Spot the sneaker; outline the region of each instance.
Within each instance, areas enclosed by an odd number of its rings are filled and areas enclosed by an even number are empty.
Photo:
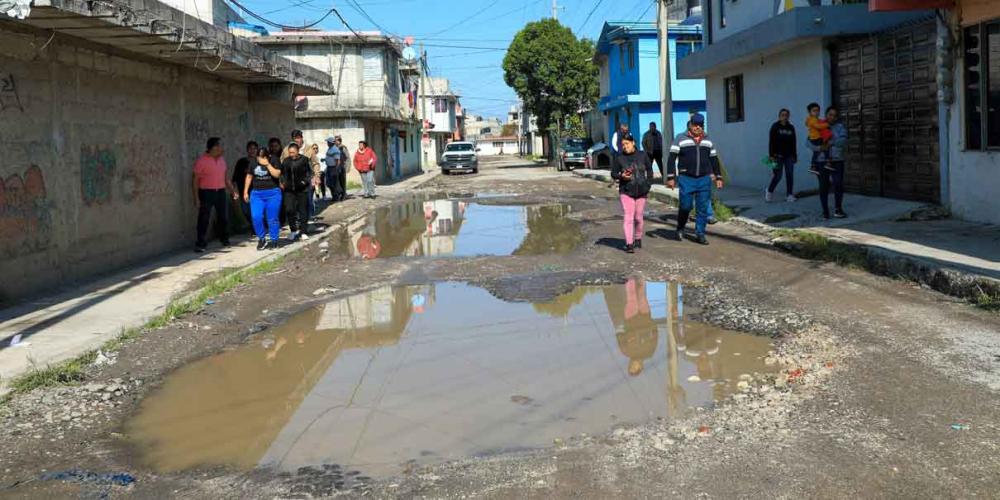
[[[707,222],[709,225],[713,225],[718,223],[718,220],[714,217],[709,217],[707,221]]]
[[[819,176],[819,170],[814,166],[810,166],[809,170],[808,170],[811,174]]]
[[[705,235],[704,234],[700,234],[695,237],[694,241],[699,244],[703,245],[707,245],[709,244],[707,239]]]
[[[683,230],[677,230],[672,233],[672,239],[675,241],[682,241],[683,239]]]
[[[634,245],[630,244],[626,244],[625,248],[625,252],[630,254],[634,254],[635,253],[635,249]]]
[[[308,240],[310,239],[309,235],[305,232],[303,231],[300,235],[300,239],[303,240]]]
[[[829,171],[833,171],[837,170],[833,167],[832,163],[828,162],[829,163],[824,164],[824,168]]]
[[[293,231],[290,235],[290,240],[294,242],[294,241],[298,241],[300,238],[300,233],[297,231]]]
[[[797,198],[792,194],[791,194],[787,196],[785,200],[787,202],[796,202],[797,200]]]
[[[833,215],[834,218],[846,218],[849,216],[842,210],[835,210],[834,214]]]
[[[773,193],[765,189],[765,194],[764,196],[765,202],[771,202],[773,199]]]
[[[257,248],[258,252],[265,249],[267,245],[267,241],[262,238],[258,240]]]
[[[634,243],[634,248],[637,249],[641,249],[642,247],[642,240],[640,239],[636,239]]]
[[[279,247],[279,243],[276,241],[272,240],[267,243],[266,248],[266,249],[273,250],[277,250]]]

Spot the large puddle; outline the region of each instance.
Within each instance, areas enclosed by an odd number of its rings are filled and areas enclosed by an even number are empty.
[[[581,287],[548,303],[514,303],[501,301],[482,288],[456,283],[380,288],[315,307],[256,337],[250,344],[188,365],[171,374],[127,425],[127,434],[150,466],[162,472],[206,466],[295,470],[300,467],[337,464],[373,476],[397,474],[412,464],[552,445],[554,439],[582,433],[603,433],[616,423],[640,423],[685,412],[689,406],[709,405],[735,391],[740,374],[769,371],[763,360],[771,346],[769,338],[731,332],[686,319],[681,285],[633,280],[621,285]]]
[[[368,259],[407,256],[456,256],[565,254],[570,252],[583,241],[579,222],[566,218],[571,208],[564,204],[530,205],[505,205],[477,203],[474,199],[459,199],[413,200],[379,208],[375,212],[353,224],[345,231],[331,237],[334,249],[340,254]]]

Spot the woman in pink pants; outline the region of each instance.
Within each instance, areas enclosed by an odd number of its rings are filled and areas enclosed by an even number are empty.
[[[622,152],[616,157],[612,168],[611,175],[619,184],[620,199],[624,213],[624,221],[623,226],[626,246],[625,251],[633,254],[637,248],[641,248],[641,240],[643,232],[643,215],[647,196],[650,190],[653,177],[652,164],[648,155],[636,149],[635,140],[631,134],[626,134],[622,140]]]

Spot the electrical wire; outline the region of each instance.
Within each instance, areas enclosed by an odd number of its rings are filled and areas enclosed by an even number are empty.
[[[314,27],[327,19],[331,15],[335,14],[341,21],[345,25],[357,36],[363,40],[363,38],[352,28],[348,24],[337,10],[336,8],[331,8],[321,17],[316,21],[299,26],[286,25],[272,21],[242,5],[238,0],[226,0],[243,11],[250,16],[255,19],[270,26],[286,30],[303,30]]]
[[[483,13],[498,4],[500,0],[495,0],[484,8],[470,15],[458,22],[440,31],[433,33],[427,36],[435,36],[449,31],[457,27],[462,26],[466,22]]]
[[[599,7],[603,2],[605,0],[597,0],[597,1],[586,17],[583,22],[576,31],[578,33],[582,32],[582,30],[590,20],[592,16]]]

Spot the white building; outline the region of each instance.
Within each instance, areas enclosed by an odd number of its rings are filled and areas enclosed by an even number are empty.
[[[479,156],[518,155],[522,139],[517,136],[499,136],[495,137],[481,137],[476,143]]]
[[[760,162],[768,153],[768,131],[781,108],[789,108],[800,139],[796,184],[798,190],[816,188],[816,178],[805,172],[811,156],[805,145],[804,120],[808,103],[838,106],[851,137],[846,151],[847,189],[855,193],[949,204],[962,216],[979,220],[1000,218],[995,208],[989,216],[977,215],[956,202],[955,185],[948,182],[949,149],[947,127],[939,127],[948,111],[938,97],[938,69],[942,56],[935,48],[948,30],[940,28],[934,10],[912,10],[916,6],[942,2],[934,0],[899,2],[907,5],[907,10],[872,12],[868,2],[839,0],[766,0],[752,1],[710,0],[702,3],[704,48],[677,62],[680,78],[706,78],[708,115],[712,118],[708,132],[714,139],[734,185],[755,188],[764,186],[770,173]],[[974,183],[997,182],[996,176],[975,175]]]
[[[426,111],[426,121],[425,128],[429,136],[429,141],[425,141],[423,145],[425,164],[435,164],[440,158],[444,151],[445,145],[453,139],[456,131],[458,131],[459,95],[451,89],[449,79],[433,77],[425,79],[426,88],[420,90],[423,101],[422,105]]]
[[[544,156],[547,150],[546,146],[548,142],[543,134],[539,133],[536,117],[526,112],[522,104],[511,106],[507,116],[507,124],[514,125],[519,132],[519,145],[518,150],[520,155],[536,154],[534,155]]]
[[[358,36],[352,32],[278,32],[267,36],[252,38],[254,42],[265,46],[292,60],[317,68],[331,75],[335,90],[331,95],[312,97],[297,102],[296,121],[307,143],[318,145],[324,157],[327,149],[326,137],[340,135],[351,153],[357,150],[359,140],[365,140],[377,155],[376,182],[402,178],[420,171],[419,143],[420,131],[415,107],[407,95],[418,75],[416,65],[402,61],[400,42],[377,32],[361,32]],[[351,168],[349,178],[359,183],[359,174]]]
[[[468,115],[465,124],[465,135],[467,140],[473,142],[492,137],[498,137],[502,135],[503,129],[503,124],[498,118],[492,117],[486,117],[479,115]]]

